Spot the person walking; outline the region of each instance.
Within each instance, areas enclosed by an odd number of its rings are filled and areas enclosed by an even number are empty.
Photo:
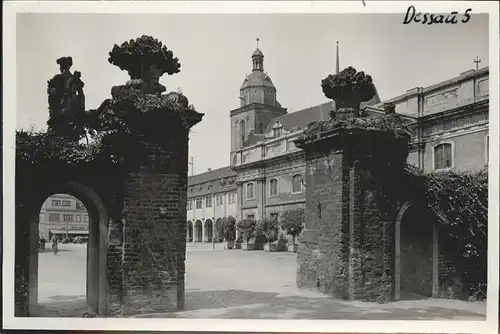
[[[45,251],[45,247],[46,241],[44,236],[42,236],[40,240],[40,248],[43,253]]]
[[[57,255],[58,247],[58,239],[56,235],[54,235],[52,239],[52,247],[54,255]]]

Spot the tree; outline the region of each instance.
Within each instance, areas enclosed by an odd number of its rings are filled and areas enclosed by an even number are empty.
[[[248,248],[248,244],[251,238],[254,236],[256,228],[256,221],[252,219],[243,219],[237,223],[237,228],[243,235],[243,237],[247,244],[247,248]]]
[[[230,241],[235,241],[236,237],[236,220],[233,216],[229,216],[224,220],[223,227],[224,239],[227,241],[232,242]]]
[[[227,218],[222,218],[224,219],[220,219],[216,220],[215,225],[215,237],[217,242],[219,242],[221,237],[222,239],[224,235],[224,223],[226,219]]]
[[[278,221],[275,219],[264,218],[261,222],[260,220],[258,224],[258,229],[265,235],[266,239],[269,244],[277,240],[279,231]]]
[[[365,75],[364,71],[358,72],[354,68],[349,66],[338,74],[334,75],[330,75],[323,79],[321,85],[325,96],[335,101],[336,108],[352,108],[355,112],[359,112],[360,103],[369,100],[375,96],[376,91],[370,75]]]
[[[292,240],[295,249],[295,239],[301,232],[304,226],[305,220],[305,213],[303,208],[298,208],[300,209],[295,209],[286,211],[282,214],[281,219],[281,226],[283,230],[285,230],[288,235],[292,236]]]
[[[143,35],[135,40],[126,41],[119,46],[115,44],[109,55],[108,61],[122,70],[126,70],[132,79],[144,79],[154,65],[159,72],[160,76],[166,73],[170,75],[180,72],[180,64],[177,57],[174,57],[172,51],[162,44],[162,42],[150,36]]]

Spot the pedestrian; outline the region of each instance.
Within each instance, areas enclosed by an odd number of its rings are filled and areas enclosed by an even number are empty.
[[[57,254],[58,248],[57,250],[58,244],[58,239],[56,235],[54,235],[52,239],[52,248],[55,256],[56,254],[57,256]]]
[[[42,236],[40,240],[40,247],[41,251],[45,252],[43,251],[45,251],[45,247],[46,241],[44,236]]]

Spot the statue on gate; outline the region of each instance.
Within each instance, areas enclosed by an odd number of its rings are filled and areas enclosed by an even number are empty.
[[[48,123],[49,132],[66,137],[71,140],[78,141],[84,133],[82,122],[85,112],[85,97],[83,91],[84,84],[81,78],[81,73],[77,71],[71,74],[70,69],[73,63],[71,57],[63,57],[56,60],[60,68],[60,74],[55,75],[48,83],[49,118]]]

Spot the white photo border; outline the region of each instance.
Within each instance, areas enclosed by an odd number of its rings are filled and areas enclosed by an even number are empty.
[[[140,330],[257,332],[369,332],[430,333],[434,332],[461,333],[498,333],[498,299],[499,205],[499,94],[499,3],[492,1],[418,1],[414,3],[403,1],[352,1],[66,1],[5,1],[3,7],[3,127],[3,275],[3,316],[5,329],[123,330]],[[399,13],[403,16],[409,6],[415,4],[421,12],[463,12],[470,7],[473,13],[489,13],[489,74],[490,114],[489,133],[490,138],[489,157],[489,214],[487,321],[399,321],[281,320],[171,319],[90,318],[14,318],[14,287],[15,153],[16,102],[16,13],[156,13],[174,14],[179,13],[252,13],[256,14],[273,13],[290,14],[295,13],[312,14],[316,13],[375,14]]]

